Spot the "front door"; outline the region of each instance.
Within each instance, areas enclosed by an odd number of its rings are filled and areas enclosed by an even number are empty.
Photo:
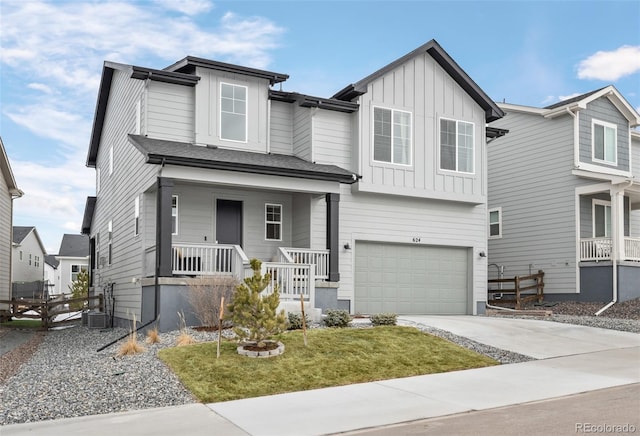
[[[217,199],[216,204],[216,238],[218,244],[242,245],[242,202],[240,201]]]

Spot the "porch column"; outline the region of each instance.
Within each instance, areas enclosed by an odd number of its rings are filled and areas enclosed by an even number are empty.
[[[615,251],[615,256],[611,259],[617,261],[624,260],[625,256],[624,237],[624,189],[613,188],[610,190],[611,202],[611,216],[612,226],[611,231],[612,235],[612,251]]]
[[[340,194],[334,193],[327,193],[325,199],[327,205],[326,210],[326,248],[330,251],[329,256],[329,264],[328,281],[337,282],[340,280],[339,267],[339,208]]]
[[[172,277],[172,264],[171,260],[172,254],[172,195],[174,184],[173,180],[165,177],[158,177],[157,182],[156,221],[156,276],[161,277]]]

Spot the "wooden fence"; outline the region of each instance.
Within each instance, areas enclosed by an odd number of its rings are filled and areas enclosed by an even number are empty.
[[[18,318],[41,319],[43,328],[48,328],[54,325],[62,324],[68,322],[75,321],[78,319],[70,319],[53,322],[56,316],[79,311],[71,308],[74,303],[83,303],[84,309],[97,309],[104,312],[104,303],[103,294],[95,296],[66,299],[62,298],[53,300],[33,299],[22,299],[0,300],[0,304],[6,304],[10,306],[10,310],[7,316]]]
[[[488,293],[490,297],[493,294],[511,294],[515,295],[515,309],[521,310],[522,304],[531,301],[537,300],[538,304],[542,302],[544,297],[544,272],[540,269],[537,274],[526,276],[517,276],[513,278],[493,279],[488,280]],[[495,299],[488,298],[488,304],[498,304],[508,302],[514,301],[509,299]],[[499,283],[499,287],[497,290],[490,285]],[[535,289],[535,293],[526,292]],[[505,284],[512,286],[504,287]]]

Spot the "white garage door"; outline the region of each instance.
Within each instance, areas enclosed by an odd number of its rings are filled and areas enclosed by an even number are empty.
[[[455,247],[440,247],[420,245],[407,245],[357,241],[355,245],[355,312],[365,314],[389,312],[400,314],[469,314],[468,303],[469,297],[468,249]]]

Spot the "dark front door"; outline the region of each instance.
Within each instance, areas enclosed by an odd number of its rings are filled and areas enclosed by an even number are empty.
[[[242,202],[240,201],[218,199],[216,203],[216,235],[217,243],[222,244],[242,245]]]

